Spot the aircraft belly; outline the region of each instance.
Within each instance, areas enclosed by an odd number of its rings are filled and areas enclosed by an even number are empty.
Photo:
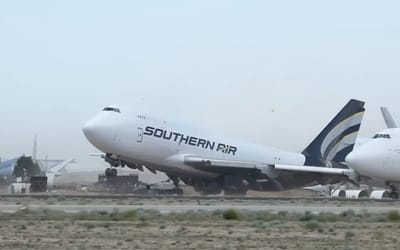
[[[211,179],[219,176],[220,174],[207,171],[200,170],[196,168],[184,164],[184,155],[174,155],[169,157],[164,160],[165,165],[163,166],[164,168],[164,172],[169,173],[175,173],[176,175],[193,178],[202,178]]]
[[[219,176],[220,175],[215,173],[204,171],[203,171],[193,168],[189,166],[174,166],[172,167],[170,166],[163,169],[166,174],[175,175],[181,177],[185,177],[192,178],[197,179],[195,178],[204,179],[211,179],[215,178]]]
[[[290,189],[297,188],[305,186],[316,183],[317,178],[316,174],[308,173],[281,173],[277,179],[276,177],[276,181],[277,181],[282,185],[283,189]]]
[[[164,158],[160,160],[159,159],[147,160],[134,159],[130,157],[125,157],[121,156],[121,159],[136,164],[142,164],[150,169],[162,172],[168,175],[172,175],[174,176],[181,177],[196,178],[211,179],[215,178],[219,176],[219,174],[214,173],[206,171],[202,171],[186,165],[174,159],[169,158],[166,159]]]

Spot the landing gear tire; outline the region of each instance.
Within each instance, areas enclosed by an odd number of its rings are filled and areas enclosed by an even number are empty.
[[[394,191],[393,190],[390,194],[389,192],[389,197],[392,199],[399,199],[399,193]]]
[[[105,171],[105,176],[108,177],[113,176],[117,176],[117,169],[113,168],[107,168]]]
[[[111,176],[111,168],[107,168],[105,171],[105,176],[107,177]]]
[[[180,187],[179,185],[180,179],[174,176],[169,176],[168,174],[168,176],[173,183],[175,187],[174,192],[178,195],[180,196],[183,195],[183,191]]]
[[[389,194],[389,197],[392,199],[399,199],[399,187],[398,183],[396,183],[386,182],[385,184],[390,187],[391,191]]]

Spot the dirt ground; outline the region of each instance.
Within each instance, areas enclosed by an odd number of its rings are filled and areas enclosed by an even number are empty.
[[[190,218],[190,215],[181,216],[177,214],[169,216],[155,216],[158,218],[138,218],[134,220],[110,221],[63,218],[54,220],[46,220],[34,218],[27,219],[3,218],[0,224],[0,249],[159,249],[400,249],[398,234],[400,227],[400,222],[386,221],[381,222],[341,221],[328,222],[281,220],[248,220],[244,219],[228,220],[210,215]]]

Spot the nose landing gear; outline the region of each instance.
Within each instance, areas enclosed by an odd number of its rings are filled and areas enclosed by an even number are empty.
[[[116,167],[123,166],[121,160],[115,158],[109,153],[104,154],[106,155],[102,155],[102,157],[106,162],[110,164],[110,168],[107,168],[105,171],[105,176],[108,177],[113,176],[117,176],[118,172],[116,168]]]
[[[107,168],[105,171],[105,176],[108,177],[113,176],[117,176],[118,172],[116,168]]]

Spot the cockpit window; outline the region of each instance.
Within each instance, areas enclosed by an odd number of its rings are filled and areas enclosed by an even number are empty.
[[[380,138],[391,139],[390,135],[388,134],[377,134],[373,136],[373,139]]]
[[[105,111],[110,111],[120,113],[120,109],[111,107],[106,107],[102,110]]]

